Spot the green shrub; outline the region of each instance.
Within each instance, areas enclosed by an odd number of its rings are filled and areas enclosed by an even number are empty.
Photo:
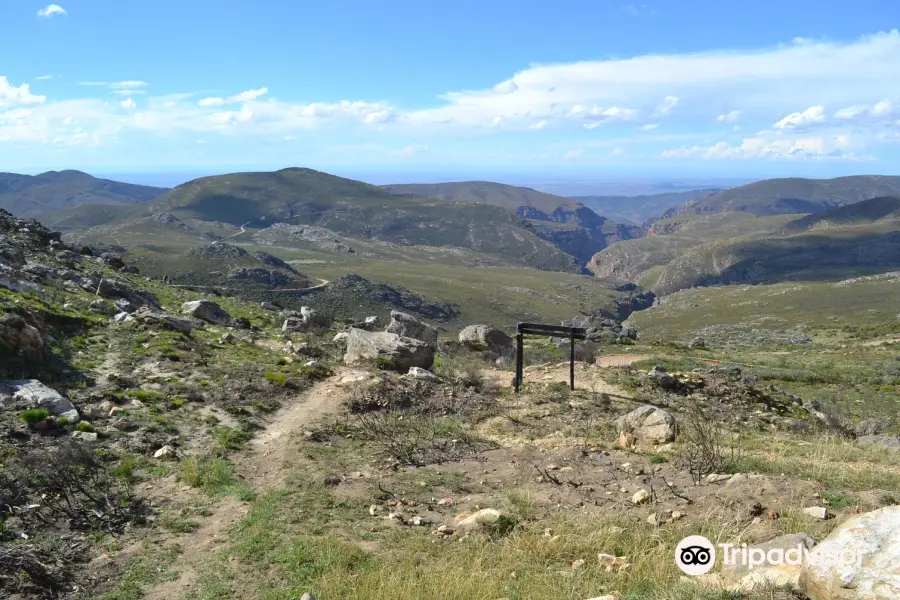
[[[76,430],[82,432],[87,432],[91,433],[96,432],[96,428],[90,423],[84,421],[80,421],[76,426]]]
[[[286,375],[282,373],[267,371],[264,375],[265,379],[271,383],[275,385],[282,386],[286,385],[287,381]]]
[[[70,418],[63,416],[57,420],[58,425],[62,427],[69,425],[72,422]]]
[[[43,408],[26,409],[21,415],[21,419],[30,425],[33,425],[41,422],[47,419],[49,415],[48,410]]]

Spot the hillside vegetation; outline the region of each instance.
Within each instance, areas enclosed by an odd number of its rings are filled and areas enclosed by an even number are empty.
[[[632,196],[600,196],[596,195],[586,196],[573,196],[572,199],[578,201],[599,214],[624,224],[641,225],[658,218],[662,213],[668,209],[708,195],[719,190],[715,189],[696,189],[692,190]]]
[[[809,230],[856,224],[900,219],[900,196],[874,198],[850,205],[810,215],[788,223],[784,228],[785,233],[792,233]]]
[[[813,213],[851,204],[872,198],[900,194],[900,176],[853,176],[825,179],[782,178],[765,180],[734,188],[723,190],[666,211],[661,218],[685,214],[696,214],[741,211],[759,215],[802,213]]]
[[[179,186],[143,207],[144,218],[132,214],[108,215],[114,217],[93,231],[73,232],[80,237],[127,234],[158,234],[160,226],[181,229],[180,235],[198,239],[211,233],[204,223],[224,224],[251,233],[278,223],[319,226],[351,238],[371,242],[385,242],[402,246],[424,246],[467,249],[486,255],[500,257],[503,261],[548,270],[579,272],[580,267],[571,256],[540,237],[529,221],[505,209],[482,204],[450,203],[436,199],[393,195],[378,187],[308,169],[287,169],[276,172],[240,173],[202,178]],[[94,222],[103,220],[92,214],[85,217]],[[75,229],[73,218],[65,223]]]
[[[599,215],[588,207],[574,199],[547,194],[533,189],[481,181],[431,184],[408,184],[383,186],[392,193],[434,197],[450,202],[476,202],[504,208],[529,219],[539,235],[574,257],[581,264],[586,263],[594,253],[616,242],[642,236],[640,228],[627,224],[621,224]]]
[[[735,212],[725,214],[703,215],[685,215],[657,221],[651,225],[646,237],[617,244],[595,255],[588,264],[588,268],[599,278],[612,280],[619,283],[640,281],[644,285],[654,287],[653,275],[658,275],[660,269],[692,248],[713,240],[731,238],[744,235],[765,235],[777,232],[798,215],[780,215],[768,217],[758,217],[748,213]]]
[[[158,197],[168,190],[163,188],[131,184],[96,178],[80,171],[68,170],[64,171],[52,171],[33,176],[10,173],[0,173],[0,207],[20,217],[41,217],[57,211],[87,204],[120,205],[143,203]]]

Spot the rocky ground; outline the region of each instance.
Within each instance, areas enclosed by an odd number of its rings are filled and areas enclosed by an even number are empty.
[[[802,331],[780,331],[778,340],[743,335],[739,349],[756,360],[735,360],[729,330],[709,328],[683,343],[648,343],[635,328],[606,314],[569,322],[592,331],[575,370],[576,390],[568,390],[569,367],[553,340],[529,339],[522,391],[512,391],[511,337],[488,325],[471,325],[449,340],[434,325],[403,311],[333,323],[311,302],[295,311],[228,297],[205,298],[194,291],[144,278],[113,252],[67,246],[43,226],[0,215],[0,598],[298,598],[307,593],[322,598],[786,598],[894,598],[900,595],[897,573],[886,567],[894,557],[899,526],[896,423],[881,413],[862,419],[815,392],[832,381],[814,371],[775,376],[767,361],[799,346],[822,357],[839,347],[882,357],[886,347],[821,340]],[[675,547],[687,535],[705,535],[711,542],[787,549],[802,543],[819,557],[812,567],[761,565],[751,572],[720,563],[707,577],[686,577],[673,563]],[[897,384],[889,369],[872,372],[845,361],[848,399],[864,392],[889,395]],[[859,549],[859,566],[849,570],[834,557]]]

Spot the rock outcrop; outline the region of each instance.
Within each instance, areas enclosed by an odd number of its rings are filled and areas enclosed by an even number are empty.
[[[197,300],[183,303],[181,307],[182,314],[186,314],[213,324],[222,325],[227,324],[231,319],[230,315],[216,303],[208,300]]]
[[[433,349],[437,348],[438,331],[436,328],[424,322],[409,314],[398,311],[393,311],[390,313],[391,321],[386,330],[387,333],[392,333],[402,337],[406,337],[425,342]]]
[[[355,328],[349,330],[346,340],[347,348],[344,358],[345,363],[351,364],[364,360],[378,361],[382,365],[404,373],[413,367],[428,369],[433,365],[435,349],[427,343],[422,341],[388,332],[370,332]]]
[[[458,338],[459,343],[470,350],[477,351],[484,351],[488,350],[500,354],[513,350],[514,345],[513,339],[502,331],[487,325],[471,325],[466,327],[459,333]]]

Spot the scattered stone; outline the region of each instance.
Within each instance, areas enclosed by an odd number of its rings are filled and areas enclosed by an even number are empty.
[[[631,500],[634,505],[640,505],[645,503],[650,500],[650,495],[645,489],[641,489],[633,495]]]
[[[876,600],[900,599],[900,573],[895,566],[900,563],[900,506],[890,506],[850,518],[834,530],[828,537],[812,550],[810,560],[803,566],[799,580],[800,589],[812,600],[847,600],[861,598]],[[851,561],[847,560],[850,556],[855,558]]]
[[[8,381],[3,385],[15,399],[28,403],[32,408],[45,408],[50,415],[67,419],[71,424],[80,421],[79,414],[71,402],[56,391],[46,386],[36,379],[26,380]]]
[[[348,333],[346,332],[341,332],[337,334],[333,338],[332,342],[344,342],[346,341],[348,337]]]
[[[236,338],[235,337],[232,333],[228,332],[221,336],[221,342],[224,343],[230,344],[235,342]]]
[[[38,361],[43,360],[43,349],[44,343],[40,331],[27,323],[20,315],[6,315],[0,319],[0,346],[5,346],[11,350],[13,354],[18,354],[29,360]]]
[[[106,301],[101,299],[93,300],[89,305],[89,311],[109,316],[115,314],[116,308],[110,303]]]
[[[820,520],[827,520],[830,516],[826,507],[813,506],[815,507],[808,507],[803,509],[803,513],[812,518]]]
[[[111,318],[114,323],[122,323],[132,321],[134,320],[130,314],[126,312],[119,312]]]
[[[883,433],[883,425],[878,419],[863,419],[854,426],[854,434],[859,437],[879,435]]]
[[[639,445],[662,444],[674,442],[676,433],[676,420],[670,413],[653,406],[642,406],[615,420],[615,424],[620,435],[620,444],[622,440],[622,433],[626,434],[624,441]]]
[[[344,362],[350,364],[366,359],[380,361],[383,365],[399,371],[407,371],[412,367],[418,367],[428,370],[434,363],[434,348],[423,341],[386,332],[369,332],[354,328],[349,330],[347,340],[347,350],[344,357]]]
[[[584,565],[586,561],[583,559],[578,559],[572,562],[572,570],[577,570],[584,566]]]
[[[95,442],[98,438],[98,434],[94,432],[80,431],[75,431],[72,435],[73,438],[84,442]]]
[[[216,303],[208,300],[197,300],[183,303],[181,307],[181,313],[189,315],[193,317],[198,318],[213,324],[222,325],[228,323],[231,319],[230,315]]]
[[[867,435],[857,438],[857,444],[864,447],[869,446],[874,446],[897,452],[900,452],[900,436],[888,434],[881,434],[877,435]]]
[[[433,349],[437,348],[438,330],[434,327],[424,322],[409,314],[398,311],[391,311],[391,323],[386,328],[385,332],[395,334],[399,336],[422,341],[429,345]]]
[[[301,596],[300,600],[317,600],[317,598],[311,594],[307,592],[306,592]]]
[[[659,523],[659,519],[657,513],[651,513],[648,517],[646,522],[652,526],[657,526],[661,523]]]
[[[432,382],[437,383],[441,381],[439,377],[433,373],[424,369],[417,367],[411,367],[407,375],[409,377],[413,379]]]
[[[501,354],[512,351],[514,344],[513,339],[502,331],[487,325],[471,325],[464,328],[458,335],[458,342],[469,350],[476,351],[485,351],[489,350],[498,354]]]
[[[147,306],[142,307],[131,316],[136,320],[143,323],[160,325],[166,328],[183,333],[190,333],[193,329],[196,323],[188,319],[172,316],[159,310],[152,309]]]
[[[598,561],[601,567],[610,573],[613,569],[620,570],[624,570],[630,567],[629,557],[623,556],[617,556],[601,553],[598,556]]]
[[[697,336],[692,339],[688,344],[688,348],[693,349],[706,349],[707,347],[706,341],[701,337]]]
[[[471,532],[482,528],[483,527],[494,523],[504,516],[499,510],[489,508],[485,508],[477,511],[473,514],[458,519],[455,528],[457,532]]]
[[[153,456],[158,459],[173,459],[177,458],[177,452],[175,448],[170,445],[164,445],[155,452]]]
[[[647,373],[650,380],[665,389],[670,389],[676,387],[678,383],[676,379],[667,373],[663,367],[656,365]]]
[[[272,311],[277,311],[278,307],[270,302],[265,301],[260,303],[260,307],[265,310]]]

